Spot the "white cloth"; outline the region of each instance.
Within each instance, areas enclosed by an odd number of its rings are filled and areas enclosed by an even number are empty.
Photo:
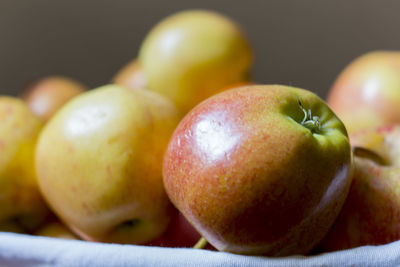
[[[272,266],[276,267],[287,266],[375,266],[383,267],[390,266],[400,266],[400,241],[380,246],[368,246],[347,250],[306,257],[302,256],[296,256],[281,258],[274,258],[236,255],[227,253],[186,248],[166,248],[130,245],[106,244],[73,240],[68,240],[1,232],[0,233],[0,266],[72,266],[76,267],[85,266],[153,266],[159,267],[166,266],[210,266],[214,267],[223,266],[241,267],[248,266]]]

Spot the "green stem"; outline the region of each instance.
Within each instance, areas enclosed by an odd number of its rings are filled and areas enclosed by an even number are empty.
[[[197,243],[192,247],[195,249],[204,249],[205,247],[208,243],[208,241],[203,237],[201,237]]]
[[[304,114],[303,120],[299,123],[303,126],[309,129],[312,133],[316,133],[319,134],[321,130],[321,126],[320,119],[318,116],[313,116],[311,112],[311,109],[308,109],[308,113],[306,110],[303,106],[300,100],[298,98],[298,103],[300,107]]]

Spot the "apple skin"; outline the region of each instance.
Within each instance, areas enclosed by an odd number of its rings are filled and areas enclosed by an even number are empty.
[[[107,85],[82,94],[68,103],[47,123],[40,136],[36,152],[36,167],[40,187],[44,196],[58,217],[79,236],[86,240],[104,242],[143,244],[160,236],[167,228],[173,208],[163,188],[162,173],[162,157],[174,128],[178,122],[176,108],[169,100],[153,92],[145,90],[131,90],[115,85]]]
[[[145,89],[147,86],[147,82],[146,78],[138,61],[138,60],[134,59],[126,65],[117,73],[113,79],[113,83],[132,89]]]
[[[238,26],[228,18],[218,13],[202,10],[187,10],[171,15],[160,22],[148,33],[141,46],[138,58],[144,74],[147,78],[147,87],[170,98],[176,105],[181,114],[185,114],[192,108],[203,100],[214,94],[221,89],[230,85],[249,81],[249,73],[253,55],[249,44],[244,34]]]
[[[164,185],[171,200],[194,227],[218,250],[242,254],[280,256],[307,253],[320,241],[329,229],[337,215],[347,195],[351,180],[351,150],[344,125],[318,96],[308,91],[285,86],[273,85],[255,85],[238,88],[223,92],[204,101],[186,115],[175,130],[164,157],[163,170]],[[300,124],[304,116],[298,100],[316,116],[320,117],[321,127],[320,134],[315,133]]]
[[[22,234],[27,233],[25,229],[18,224],[18,223],[11,220],[7,220],[1,223],[0,224],[0,231],[3,232],[7,232],[20,233]]]
[[[330,90],[327,100],[327,102],[333,110],[341,119],[344,123],[349,133],[355,132],[364,128],[381,126],[393,123],[400,123],[400,111],[398,108],[400,104],[400,51],[373,51],[357,58],[350,63],[341,73]]]
[[[176,212],[176,214],[173,218],[168,228],[162,236],[146,244],[150,246],[171,247],[193,247],[197,243],[201,236],[186,219],[180,212]]]
[[[330,251],[346,249],[366,245],[379,245],[389,243],[400,239],[400,219],[398,215],[400,214],[400,185],[399,181],[400,167],[400,124],[383,126],[361,130],[350,135],[351,145],[353,146],[365,148],[377,154],[386,164],[383,165],[372,158],[360,156],[356,153],[354,155],[354,176],[348,197],[344,205],[342,210],[329,233],[320,244],[322,251]]]
[[[32,84],[22,93],[21,98],[26,101],[33,112],[35,114],[47,122],[64,104],[74,97],[88,89],[86,86],[70,78],[61,76],[50,76],[45,78],[44,78],[37,81]]]
[[[78,240],[79,238],[73,233],[69,230],[67,226],[66,226],[62,223],[58,221],[54,221],[45,225],[36,232],[35,231],[35,235],[42,236],[58,238]]]
[[[0,197],[0,230],[7,231],[14,228],[16,232],[30,231],[34,230],[44,222],[50,213],[39,191],[34,165],[34,151],[39,133],[42,128],[42,121],[32,113],[24,102],[18,98],[5,96],[0,96]]]

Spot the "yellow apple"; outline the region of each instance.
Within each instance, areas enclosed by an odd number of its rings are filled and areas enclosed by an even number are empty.
[[[34,165],[34,151],[38,135],[42,127],[40,119],[34,115],[23,101],[14,97],[0,96],[0,224],[0,228],[7,229],[24,229],[28,231],[32,230],[39,226],[45,219],[49,212],[38,188],[37,180]]]
[[[239,27],[230,19],[220,14],[214,12],[201,10],[191,10],[180,12],[164,19],[151,30],[143,42],[139,52],[139,61],[143,72],[147,79],[147,89],[158,92],[170,98],[177,106],[179,111],[184,114],[200,102],[224,88],[232,84],[247,82],[249,78],[249,71],[252,61],[252,51],[244,34]]]
[[[86,240],[121,243],[146,243],[160,236],[167,227],[173,212],[172,206],[164,190],[162,179],[162,157],[171,134],[178,122],[176,109],[170,100],[150,91],[144,90],[131,90],[115,85],[107,85],[82,94],[65,105],[46,125],[39,139],[36,154],[36,166],[41,190],[50,205],[61,220],[79,236]]]
[[[37,81],[30,86],[26,90],[22,95],[22,98],[27,102],[33,113],[40,117],[46,121],[57,112],[57,110],[63,106],[64,104],[77,95],[87,90],[87,87],[77,81],[70,78],[59,76],[50,76]]]

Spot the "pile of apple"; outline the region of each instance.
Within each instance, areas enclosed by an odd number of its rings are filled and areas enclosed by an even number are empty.
[[[366,245],[384,244],[400,238],[400,127],[394,124],[400,121],[400,52],[374,52],[356,59],[338,78],[326,102],[310,91],[281,85],[256,85],[250,78],[253,53],[244,33],[232,20],[215,12],[195,10],[180,12],[168,17],[155,26],[144,39],[137,57],[115,76],[112,84],[89,90],[77,81],[62,77],[49,77],[32,84],[20,98],[0,95],[0,230],[80,239],[99,242],[185,247],[203,247],[208,243],[217,250],[242,254],[280,256],[337,250]]]

